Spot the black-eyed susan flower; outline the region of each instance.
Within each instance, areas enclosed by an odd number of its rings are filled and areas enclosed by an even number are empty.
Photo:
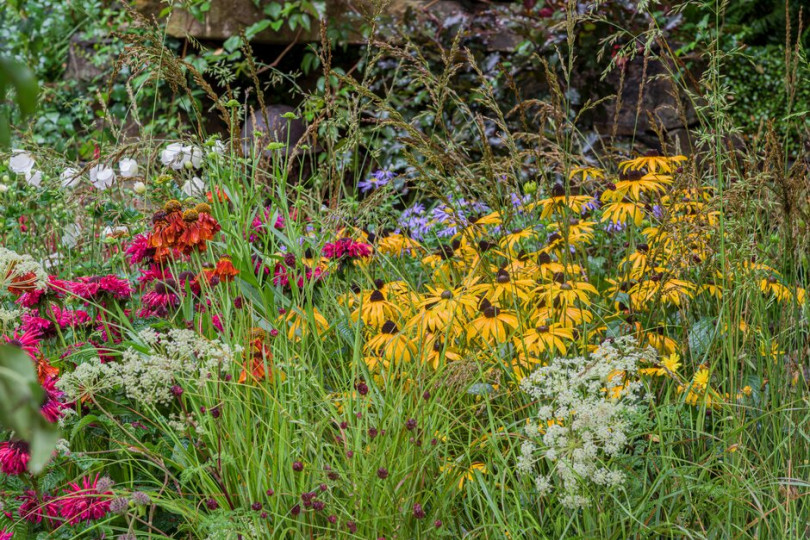
[[[365,293],[359,306],[352,314],[352,318],[355,322],[359,319],[366,325],[375,328],[382,326],[388,320],[397,320],[402,314],[400,308],[393,303],[387,300],[385,295],[379,288]]]
[[[540,284],[535,290],[537,296],[543,300],[547,306],[556,303],[563,305],[573,305],[578,300],[585,306],[589,306],[592,301],[592,297],[599,294],[596,288],[590,283],[583,281],[567,280],[563,274],[556,274],[553,280],[549,282]]]
[[[329,325],[326,319],[314,305],[311,310],[305,310],[298,307],[294,307],[288,310],[281,318],[287,326],[287,335],[288,339],[296,341],[309,334],[313,328],[319,336],[329,329]]]
[[[515,279],[504,269],[502,268],[497,270],[496,275],[494,280],[488,283],[479,284],[473,288],[473,292],[485,298],[492,304],[507,307],[511,307],[517,301],[524,302],[528,302],[530,298],[529,292],[535,283],[530,279]]]
[[[625,226],[631,223],[637,226],[641,225],[645,216],[643,205],[635,201],[628,200],[613,201],[603,207],[603,212],[601,222],[610,222],[615,226]]]
[[[429,365],[436,371],[441,364],[443,359],[446,361],[456,361],[462,358],[456,349],[449,344],[441,340],[439,336],[431,336],[425,343],[423,350],[423,361]]]
[[[615,183],[615,194],[606,195],[607,200],[614,200],[620,199],[626,196],[635,201],[640,201],[646,195],[655,195],[665,192],[666,186],[672,183],[672,179],[670,175],[651,173],[644,174],[639,171],[632,170],[621,175],[619,179]]]
[[[672,377],[676,374],[681,365],[680,358],[678,354],[673,353],[662,357],[656,363],[655,367],[643,368],[638,370],[640,373],[653,376],[667,376]]]
[[[531,355],[538,356],[546,352],[552,356],[558,353],[562,355],[567,354],[567,344],[571,342],[574,338],[572,329],[564,327],[561,325],[552,323],[540,325],[529,329],[520,336],[514,338],[514,342],[515,348],[519,351],[524,350]]]
[[[480,338],[485,341],[491,343],[502,343],[506,341],[511,333],[518,327],[518,319],[513,313],[491,305],[488,301],[484,300],[481,304],[479,317],[475,319],[470,323],[468,331],[471,338]]]
[[[418,352],[415,343],[405,335],[401,333],[395,323],[391,321],[386,321],[382,326],[379,333],[367,341],[365,350],[377,353],[375,354],[392,363],[402,362],[400,361],[408,362],[414,359]]]
[[[551,196],[531,204],[527,208],[531,210],[539,206],[541,209],[540,219],[546,219],[550,217],[555,213],[564,215],[565,209],[576,215],[580,215],[587,206],[592,203],[592,196],[577,194],[575,189],[568,189],[572,193],[567,194],[564,186],[556,183],[551,192]]]
[[[624,161],[619,164],[619,168],[622,172],[631,171],[635,171],[643,169],[650,173],[662,172],[665,173],[673,173],[687,158],[681,155],[670,157],[661,156],[657,151],[651,150],[644,155],[634,159]]]

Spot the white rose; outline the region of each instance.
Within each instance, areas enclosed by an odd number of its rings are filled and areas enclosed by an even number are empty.
[[[182,187],[182,191],[189,197],[192,197],[201,195],[205,186],[204,182],[200,178],[195,176],[190,180],[185,183]]]
[[[77,187],[81,179],[80,175],[78,170],[74,168],[66,168],[61,175],[61,183],[62,187],[67,188],[72,188]]]
[[[141,181],[139,181],[134,184],[133,189],[136,194],[141,195],[145,193],[147,188],[146,187],[145,183]]]
[[[17,174],[26,174],[30,172],[34,165],[34,160],[27,152],[20,150],[14,150],[9,161],[9,167],[11,171]]]
[[[106,190],[111,186],[115,178],[114,170],[108,166],[99,164],[90,169],[89,174],[91,183],[99,190]]]
[[[42,180],[42,172],[37,170],[30,170],[25,173],[25,178],[27,183],[35,187],[40,187]]]
[[[119,161],[119,168],[121,176],[125,178],[130,178],[138,175],[138,166],[137,162],[133,159],[125,158]]]

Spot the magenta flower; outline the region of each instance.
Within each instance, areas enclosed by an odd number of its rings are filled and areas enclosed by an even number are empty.
[[[38,348],[40,333],[32,330],[21,334],[15,331],[11,336],[2,336],[4,341],[8,344],[22,349],[35,363],[39,352]]]
[[[30,456],[28,442],[10,440],[0,444],[0,471],[9,475],[18,475],[26,471],[27,466]]]
[[[69,406],[62,402],[64,393],[56,388],[55,384],[59,380],[55,377],[48,377],[42,382],[42,386],[46,393],[46,399],[40,409],[41,413],[49,422],[54,423],[60,419],[63,415],[63,410]]]
[[[91,481],[89,476],[82,477],[81,483],[70,483],[69,488],[64,490],[65,495],[61,502],[59,514],[71,524],[76,524],[82,521],[91,521],[103,518],[109,511],[113,493],[109,491],[100,491],[98,487],[98,475]]]
[[[56,498],[47,494],[40,497],[36,491],[29,489],[17,498],[21,503],[18,509],[18,513],[21,518],[35,524],[39,523],[46,517],[51,521],[59,516],[60,508]]]
[[[4,529],[0,530],[0,540],[12,540],[13,536],[13,532],[8,532]]]

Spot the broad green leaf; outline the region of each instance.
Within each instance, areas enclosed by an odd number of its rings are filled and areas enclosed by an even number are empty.
[[[35,368],[29,357],[19,348],[7,345],[0,346],[0,427],[14,431],[16,438],[26,441],[30,447],[30,458],[27,469],[34,474],[39,473],[47,462],[58,438],[58,431],[56,425],[50,423],[41,415],[40,408],[45,396],[44,392],[38,380]]]

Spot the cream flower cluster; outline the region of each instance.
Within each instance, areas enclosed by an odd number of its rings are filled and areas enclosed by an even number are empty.
[[[138,334],[149,349],[147,353],[131,348],[126,350],[119,361],[103,364],[98,359],[81,364],[72,372],[64,375],[58,385],[70,401],[100,394],[120,387],[128,398],[142,405],[152,406],[169,403],[173,398],[171,387],[176,384],[201,386],[206,381],[227,369],[238,352],[217,341],[209,341],[190,330],[174,329],[165,334],[160,334],[151,329],[146,329]]]
[[[549,472],[535,476],[535,487],[541,497],[557,489],[562,505],[574,509],[587,505],[590,501],[586,495],[588,486],[615,487],[625,483],[624,472],[611,467],[611,460],[625,454],[629,435],[644,409],[643,385],[636,378],[639,365],[654,360],[655,351],[651,348],[641,349],[633,337],[626,336],[602,343],[589,357],[555,358],[549,365],[538,369],[521,381],[521,388],[540,404],[535,418],[529,420],[517,465],[519,472],[532,475],[539,467]]]
[[[36,261],[28,254],[19,254],[6,248],[0,247],[0,289],[4,290],[13,285],[15,281],[24,278],[26,288],[40,290],[45,288],[47,284],[47,274],[40,263]],[[32,280],[24,277],[30,274],[34,276]]]

